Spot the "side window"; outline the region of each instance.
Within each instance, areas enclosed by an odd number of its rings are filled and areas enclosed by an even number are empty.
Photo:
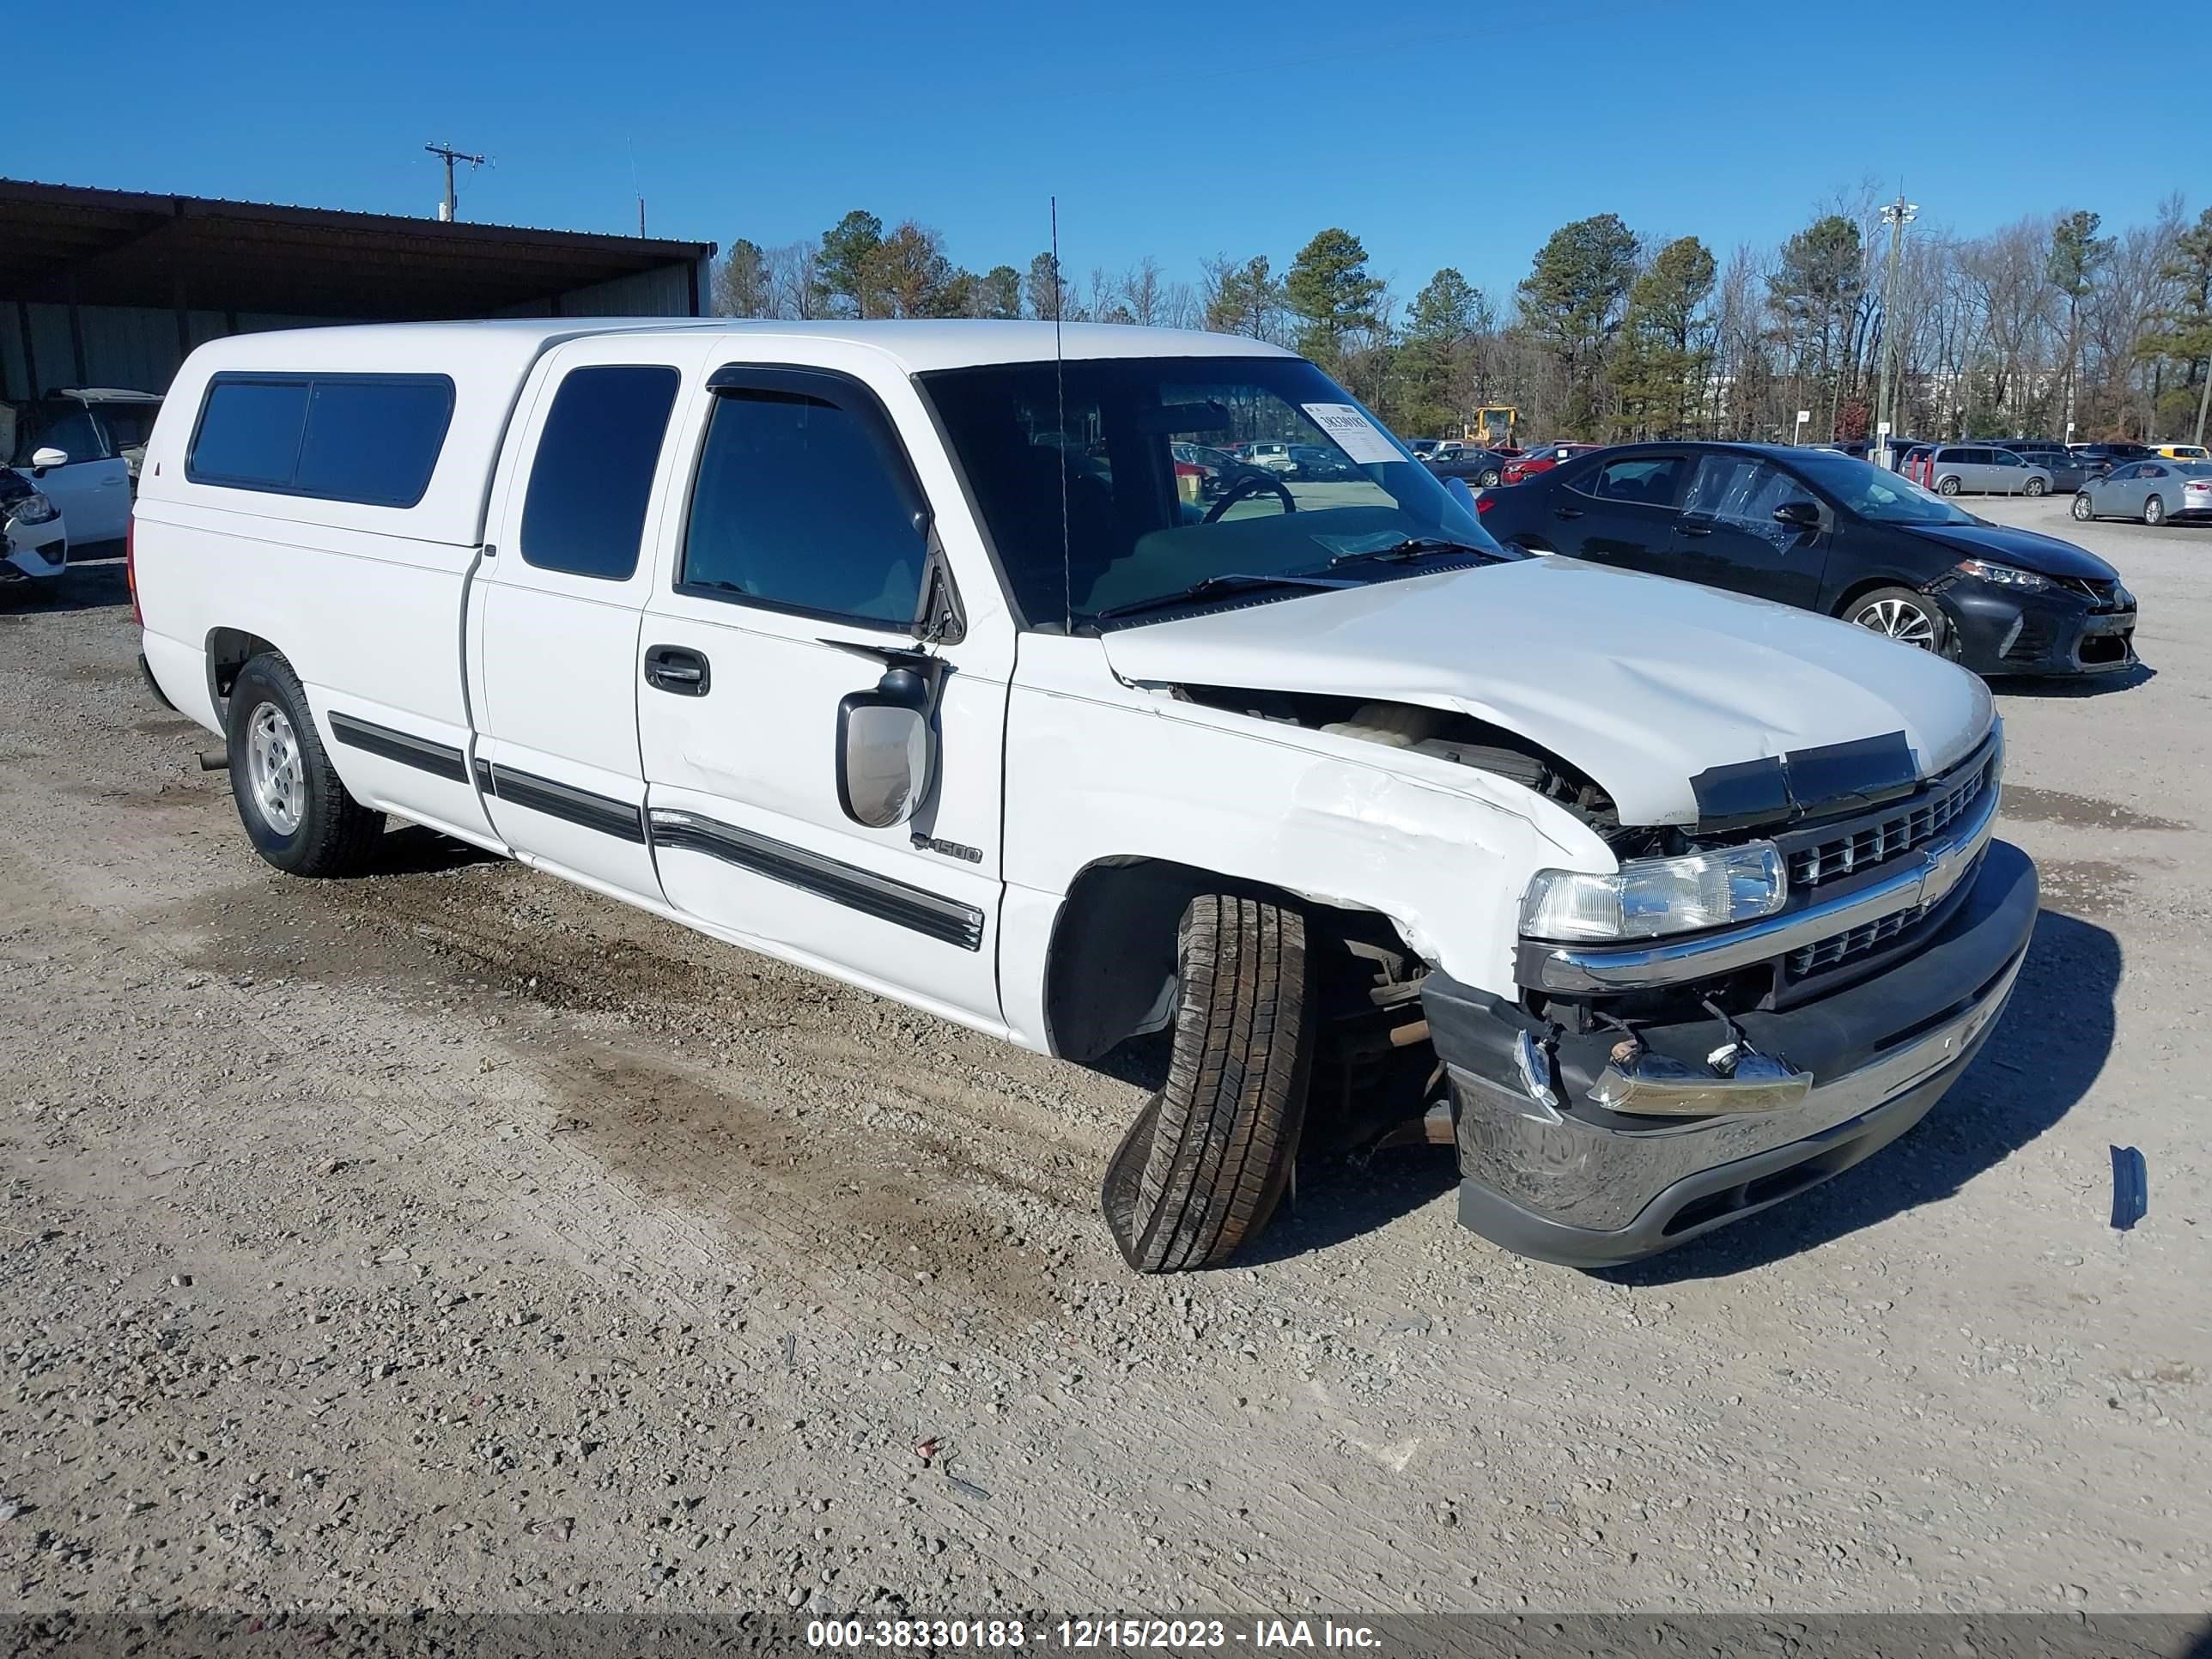
[[[64,451],[71,464],[106,459],[106,453],[90,415],[81,404],[65,404],[43,405],[33,420],[25,423],[26,434],[20,441],[16,465],[28,465],[31,452],[49,447]]]
[[[451,420],[454,397],[451,383],[441,379],[399,380],[316,380],[311,388],[293,487],[300,493],[326,499],[404,507],[418,503],[428,485]]]
[[[195,483],[273,489],[289,489],[297,462],[310,386],[304,380],[273,382],[217,380],[210,386],[187,460],[187,478]]]
[[[2124,481],[2139,477],[2139,468],[2134,465],[2129,464],[2114,468],[2107,474],[2107,480],[2112,482]]]
[[[1584,493],[1598,498],[1662,507],[1671,507],[1686,464],[1681,457],[1643,457],[1616,460],[1595,470],[1578,482],[1577,487]]]
[[[1683,507],[1684,514],[1711,518],[1763,535],[1788,538],[1798,533],[1777,525],[1771,514],[1784,501],[1803,498],[1807,490],[1777,468],[1747,455],[1711,455],[1702,460]]]
[[[743,385],[719,389],[701,457],[678,575],[678,586],[692,592],[728,596],[809,614],[906,628],[916,617],[928,551],[917,487],[866,394],[823,379],[818,390]]]
[[[419,501],[428,485],[450,424],[454,398],[453,382],[445,376],[314,375],[264,379],[219,377],[211,383],[186,459],[186,477],[193,483],[379,506],[409,507]]]
[[[157,411],[154,405],[109,405],[100,408],[97,416],[108,439],[108,453],[116,454],[144,448]]]
[[[2023,467],[2026,464],[2015,452],[2001,450],[1993,452],[1991,458],[1996,465],[2014,467]]]
[[[538,437],[520,529],[520,551],[532,566],[603,580],[625,581],[635,570],[659,456],[681,377],[671,366],[581,366],[568,371],[560,384]]]

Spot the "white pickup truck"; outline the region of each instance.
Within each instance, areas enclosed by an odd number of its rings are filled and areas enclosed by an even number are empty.
[[[1636,1258],[1758,1211],[1853,1164],[1918,1121],[1986,1039],[2019,969],[2037,907],[2033,866],[1991,836],[2002,744],[1986,689],[1953,665],[1840,623],[1681,583],[1501,549],[1469,508],[1310,362],[1233,336],[998,322],[849,325],[559,320],[324,329],[224,338],[191,354],[146,448],[131,560],[149,675],[165,699],[224,738],[239,813],[264,858],[301,876],[336,876],[374,860],[385,814],[420,822],[749,949],[784,957],[1030,1048],[1083,1061],[1168,1027],[1162,1082],[1104,1172],[1105,1216],[1132,1267],[1151,1272],[1218,1264],[1266,1224],[1300,1147],[1448,1133],[1458,1148],[1462,1221],[1516,1251],[1586,1267]],[[1342,458],[1305,477],[1249,466],[1214,492],[1176,450],[1305,447]]]

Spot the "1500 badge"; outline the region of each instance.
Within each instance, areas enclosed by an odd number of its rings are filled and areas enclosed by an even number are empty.
[[[980,864],[982,857],[981,849],[948,841],[915,834],[911,836],[911,844],[918,850],[927,850],[974,864]]]

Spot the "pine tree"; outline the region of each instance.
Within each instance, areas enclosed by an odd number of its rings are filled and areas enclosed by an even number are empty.
[[[1334,228],[1320,232],[1300,252],[1283,282],[1283,298],[1299,321],[1298,349],[1325,368],[1339,368],[1356,336],[1377,330],[1380,321],[1376,308],[1387,285],[1367,272],[1365,250],[1358,237]]]

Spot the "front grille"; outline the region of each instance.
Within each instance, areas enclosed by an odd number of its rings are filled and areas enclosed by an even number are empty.
[[[1925,843],[1959,819],[1991,785],[1996,759],[1991,755],[1966,776],[1952,781],[1948,787],[1875,823],[1864,823],[1830,839],[1790,852],[1790,877],[1792,887],[1806,888],[1887,861]],[[1834,941],[1824,941],[1809,949],[1818,951]]]
[[[2112,605],[2118,583],[2115,580],[2094,579],[2076,576],[2065,576],[2056,579],[2061,586],[2081,596],[2089,599],[2094,605],[2101,606]]]
[[[1924,916],[1924,908],[1899,912],[1816,942],[1790,954],[1785,961],[1791,976],[1800,979],[1869,950],[1906,932]]]

